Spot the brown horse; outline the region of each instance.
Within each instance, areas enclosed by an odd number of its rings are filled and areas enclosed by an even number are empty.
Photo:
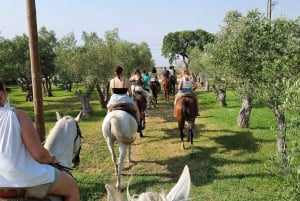
[[[140,112],[141,123],[143,128],[145,128],[146,121],[145,117],[146,103],[146,99],[143,95],[143,94],[139,92],[135,92],[133,95],[134,99],[135,100]],[[140,132],[140,137],[144,137],[143,132],[142,134],[142,129]]]
[[[185,94],[177,98],[176,104],[174,109],[174,113],[176,117],[178,124],[178,128],[179,126],[181,140],[182,144],[181,145],[181,149],[184,149],[184,134],[183,129],[184,131],[185,122],[189,123],[188,124],[188,132],[187,139],[188,143],[190,140],[191,144],[191,152],[194,153],[193,139],[194,135],[195,123],[195,117],[197,116],[197,112],[195,108],[197,103],[196,102],[194,98],[188,94]]]
[[[158,92],[159,94],[159,88],[158,84],[160,83],[156,82],[150,82],[149,86],[152,92],[152,100],[151,100],[153,105],[154,105],[155,108],[157,104]]]
[[[169,97],[170,95],[171,89],[169,81],[169,79],[165,78],[162,80],[162,84],[164,92],[165,100],[168,101],[169,101]]]
[[[176,92],[176,88],[175,87],[177,80],[175,79],[178,79],[174,76],[170,76],[169,80],[170,84],[170,95],[171,95],[175,96]]]

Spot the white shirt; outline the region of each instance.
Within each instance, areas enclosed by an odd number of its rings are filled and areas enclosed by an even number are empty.
[[[19,121],[15,113],[12,108],[8,107],[0,107],[0,187],[30,187],[48,183],[53,182],[55,174],[54,167],[46,164],[42,164],[36,161],[31,155],[24,145],[22,140]]]
[[[182,88],[192,88],[193,84],[193,78],[189,79],[191,80],[186,80],[184,76],[182,79]]]

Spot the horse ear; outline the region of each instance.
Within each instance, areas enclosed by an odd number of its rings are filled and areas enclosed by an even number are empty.
[[[122,197],[120,191],[118,190],[114,187],[110,185],[106,184],[105,186],[107,193],[107,201],[122,201]]]
[[[60,118],[61,120],[61,114],[60,116],[59,112],[56,112],[56,113],[57,122]]]
[[[189,195],[190,191],[191,183],[189,169],[187,165],[186,164],[181,175],[178,181],[168,194],[166,198],[167,198],[167,201],[173,201],[188,200]]]
[[[80,120],[82,115],[82,111],[80,111],[80,113],[76,116],[75,120],[78,122],[80,122]]]

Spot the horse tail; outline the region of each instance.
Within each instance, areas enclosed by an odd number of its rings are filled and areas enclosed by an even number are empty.
[[[186,99],[184,98],[182,102],[182,111],[184,119],[190,123],[193,122],[194,117],[193,116],[192,106],[188,99]]]
[[[185,99],[183,99],[182,104],[182,111],[184,119],[187,120],[189,119],[188,110],[188,101]]]
[[[119,125],[118,120],[115,118],[111,118],[110,123],[111,129],[111,133],[118,141],[123,143],[126,144],[131,144],[134,140],[134,138],[132,137],[128,138],[123,136],[121,132],[120,131],[122,130]]]

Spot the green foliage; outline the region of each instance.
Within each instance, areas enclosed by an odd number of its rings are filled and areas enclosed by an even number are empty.
[[[214,39],[214,35],[200,29],[193,31],[181,31],[170,33],[163,37],[162,55],[167,58],[169,59],[169,63],[171,64],[177,59],[181,56],[185,62],[189,62],[190,61],[185,61],[188,59],[193,48],[196,48],[202,51],[205,45],[208,43],[212,42]]]

